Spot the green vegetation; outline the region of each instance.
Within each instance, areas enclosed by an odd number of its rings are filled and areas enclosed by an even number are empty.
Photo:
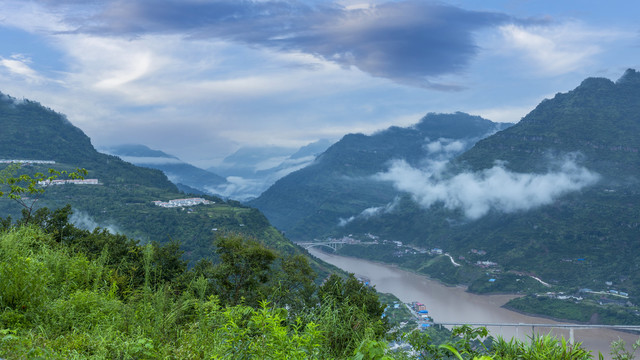
[[[365,338],[381,339],[387,327],[380,317],[382,307],[373,289],[366,287],[352,277],[343,280],[334,276],[318,288],[312,281],[315,275],[303,257],[282,257],[254,242],[231,235],[218,239],[219,264],[203,263],[188,271],[177,246],[152,244],[143,246],[120,235],[112,235],[105,231],[87,232],[66,223],[62,228],[43,229],[31,224],[6,229],[0,236],[0,328],[2,332],[0,355],[5,358],[209,358],[213,357],[295,359],[336,357],[341,358],[351,353]],[[271,270],[248,279],[234,277],[238,272],[245,273],[266,266]],[[305,307],[289,306],[289,299],[298,299],[310,289]],[[49,213],[47,223],[64,216],[68,208]],[[296,279],[286,279],[281,273],[307,274]]]
[[[217,239],[219,263],[200,262],[193,269],[188,270],[177,245],[140,244],[123,236],[97,230],[92,232],[79,229],[63,221],[70,208],[40,212],[32,224],[9,227],[0,233],[0,335],[0,357],[14,359],[201,359],[210,358],[253,359],[412,359],[419,355],[431,359],[592,359],[579,345],[569,346],[566,342],[549,337],[535,338],[529,343],[491,339],[485,329],[473,329],[466,326],[449,331],[435,327],[423,332],[413,331],[402,337],[413,349],[391,351],[387,346],[389,325],[382,316],[385,305],[380,303],[374,289],[365,286],[351,275],[345,279],[332,275],[320,287],[312,282],[314,275],[304,257],[281,256],[251,240],[232,234]],[[297,307],[295,299],[307,299]],[[627,351],[617,345],[621,357]],[[297,274],[298,278],[290,279],[287,274]],[[269,266],[270,272],[260,271]]]
[[[509,301],[505,307],[526,313],[534,314],[539,313],[552,314],[558,318],[587,323],[630,325],[634,325],[640,323],[640,316],[635,308],[616,305],[601,305],[596,301],[591,300],[573,301],[554,299],[547,296],[526,296]]]

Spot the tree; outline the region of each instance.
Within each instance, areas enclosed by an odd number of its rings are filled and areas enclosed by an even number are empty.
[[[320,300],[319,314],[313,315],[318,317],[319,329],[324,333],[325,341],[325,347],[330,350],[329,357],[342,358],[351,355],[362,342],[368,340],[377,340],[382,339],[389,329],[387,319],[383,317],[386,305],[379,302],[378,296],[374,288],[365,285],[359,281],[351,273],[345,280],[333,273],[318,290],[318,296]]]
[[[282,257],[279,262],[279,271],[275,271],[271,283],[271,288],[268,299],[275,307],[285,307],[289,309],[291,314],[301,313],[306,307],[313,306],[316,302],[315,294],[317,287],[314,282],[316,274],[311,267],[307,258],[300,254]]]
[[[277,253],[254,240],[244,238],[237,234],[231,234],[218,237],[215,242],[216,252],[221,262],[215,266],[213,274],[214,288],[223,303],[230,305],[239,304],[243,298],[246,304],[257,305],[258,300],[264,298],[266,288],[271,276],[271,265],[277,257]]]
[[[16,175],[21,168],[21,164],[11,164],[0,171],[0,185],[5,185],[4,192],[0,187],[0,197],[5,196],[15,201],[23,207],[24,219],[25,223],[29,223],[34,206],[40,197],[45,191],[47,184],[61,176],[66,176],[71,179],[82,179],[88,174],[87,170],[83,169],[77,168],[75,172],[59,171],[52,169],[48,169],[48,176],[43,173],[37,172],[33,175],[25,174]],[[22,195],[29,195],[29,198]]]

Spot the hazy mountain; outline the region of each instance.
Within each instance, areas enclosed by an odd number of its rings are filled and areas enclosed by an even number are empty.
[[[503,269],[536,274],[551,283],[574,287],[605,288],[604,282],[609,282],[637,297],[640,290],[640,221],[640,187],[640,74],[629,69],[617,82],[595,77],[587,79],[574,90],[542,102],[516,125],[482,140],[448,166],[427,161],[420,164],[395,161],[378,173],[377,178],[405,194],[391,211],[381,212],[369,217],[356,217],[342,228],[342,233],[364,234],[369,233],[426,248],[439,247],[456,256],[469,256],[471,249],[482,249],[488,253],[486,260],[497,262]],[[429,273],[429,264],[414,265]]]
[[[450,114],[428,114],[415,125],[407,128],[393,127],[370,136],[359,134],[348,134],[319,156],[314,163],[290,174],[279,180],[259,197],[249,203],[262,210],[274,225],[285,232],[293,239],[307,239],[328,234],[352,217],[387,211],[393,207],[393,200],[400,194],[391,185],[374,179],[375,174],[386,169],[390,160],[403,159],[415,165],[426,159],[444,160],[469,148],[478,140],[512,124],[496,124],[488,120],[462,113]]]
[[[277,180],[286,175],[310,164],[314,161],[315,157],[327,149],[332,143],[328,140],[320,140],[299,148],[277,147],[270,146],[266,147],[244,147],[225,158],[221,164],[210,168],[207,170],[226,176],[227,183],[207,188],[212,192],[222,196],[245,201],[257,197]]]
[[[216,194],[210,190],[227,183],[226,179],[221,176],[194,166],[185,162],[174,156],[161,151],[151,149],[146,146],[137,144],[127,144],[125,145],[116,146],[100,149],[110,154],[115,155],[126,161],[136,165],[160,170],[182,191],[189,193],[200,194]]]

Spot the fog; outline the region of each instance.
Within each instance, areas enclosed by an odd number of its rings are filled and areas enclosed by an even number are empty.
[[[112,224],[99,224],[90,216],[87,213],[74,209],[72,214],[69,219],[72,224],[81,229],[92,231],[98,227],[106,230],[112,234],[122,233],[116,225]]]
[[[426,209],[439,203],[449,210],[459,210],[468,218],[472,220],[478,219],[493,210],[505,213],[527,210],[551,203],[562,195],[580,190],[597,182],[600,176],[577,163],[577,154],[570,154],[561,159],[550,161],[549,170],[545,173],[519,173],[508,170],[504,163],[498,162],[491,168],[475,172],[465,172],[450,176],[444,175],[448,164],[443,161],[427,161],[422,168],[413,167],[404,160],[393,161],[388,170],[375,176],[377,180],[391,182],[396,189],[410,194],[417,203]]]
[[[364,210],[359,214],[355,216],[352,216],[348,218],[340,218],[339,221],[338,226],[344,226],[353,221],[357,219],[366,219],[386,213],[392,212],[396,207],[399,201],[399,197],[395,197],[394,201],[384,206],[376,207],[371,207]]]

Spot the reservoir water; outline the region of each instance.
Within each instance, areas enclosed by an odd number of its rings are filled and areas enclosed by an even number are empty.
[[[501,307],[515,295],[477,295],[466,292],[464,287],[451,287],[442,284],[425,276],[402,270],[392,266],[360,259],[333,255],[312,248],[308,251],[314,256],[338,267],[357,276],[368,278],[379,292],[391,293],[404,302],[418,301],[424,303],[435,322],[486,323],[503,323],[558,324],[558,322],[543,318],[528,316]],[[611,342],[620,338],[630,345],[638,339],[638,335],[607,329],[575,329],[574,333],[575,341],[583,343],[584,347],[594,352],[596,360],[599,350],[604,355],[605,359],[611,359],[609,352],[609,346]],[[506,338],[517,337],[524,340],[531,335],[531,327],[487,327],[493,336],[501,335]],[[558,336],[562,335],[569,340],[569,330],[552,330]],[[536,333],[548,333],[551,329],[535,327]]]

